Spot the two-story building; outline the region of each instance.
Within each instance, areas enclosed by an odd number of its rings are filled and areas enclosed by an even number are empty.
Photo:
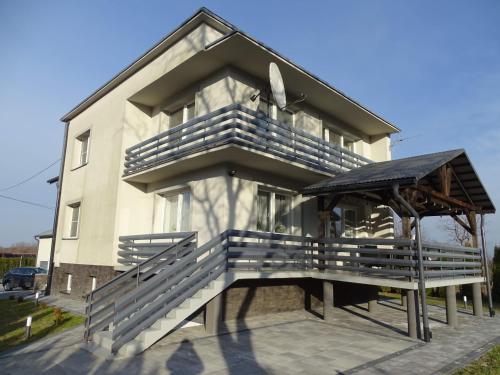
[[[92,292],[90,302],[106,297],[109,304],[89,308],[87,339],[110,324],[107,338],[114,352],[155,324],[163,335],[189,316],[203,311],[207,303],[205,320],[232,319],[250,315],[303,308],[305,298],[310,306],[322,304],[322,283],[310,273],[312,269],[339,274],[331,279],[344,285],[339,288],[339,300],[360,296],[363,301],[373,300],[373,285],[390,285],[379,278],[364,289],[363,278],[345,279],[359,264],[361,250],[352,251],[362,240],[345,245],[341,252],[329,258],[324,255],[329,243],[312,239],[391,239],[393,235],[392,215],[388,207],[364,195],[343,196],[341,200],[301,193],[306,187],[374,162],[391,160],[390,137],[398,128],[312,74],[206,9],[201,9],[151,49],[62,117],[66,132],[54,244],[52,291],[80,299]],[[269,89],[269,63],[275,63],[282,73],[290,106],[278,108]],[[213,289],[175,318],[169,317],[169,312],[211,285]],[[132,326],[128,326],[137,310],[138,303],[145,315]],[[211,284],[230,272],[234,268],[233,276],[215,287]],[[377,270],[388,264],[399,265],[385,260],[375,264]],[[158,257],[141,267],[136,265],[160,253]],[[122,281],[126,292],[115,292]],[[267,269],[283,272],[263,275]],[[409,289],[415,284],[394,284]],[[154,342],[159,338],[153,335],[145,341]],[[186,278],[193,282],[183,287]]]

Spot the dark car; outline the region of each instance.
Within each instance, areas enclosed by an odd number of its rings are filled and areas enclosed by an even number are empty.
[[[4,276],[2,283],[5,291],[9,291],[16,287],[20,287],[26,289],[33,288],[34,286],[35,274],[47,273],[45,269],[38,267],[20,267],[9,270]]]

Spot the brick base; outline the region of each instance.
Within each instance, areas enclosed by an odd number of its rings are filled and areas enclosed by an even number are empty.
[[[322,290],[323,286],[322,280],[316,279],[280,279],[252,280],[239,280],[224,292],[222,298],[222,320],[243,319],[247,317],[273,313],[305,309],[309,311],[314,311],[322,308],[323,298]],[[334,303],[336,307],[357,304],[366,303],[376,295],[378,288],[368,285],[356,284],[341,282],[333,282],[334,288]]]
[[[51,294],[56,295],[65,296],[72,299],[81,300],[91,291],[92,285],[92,277],[96,277],[97,287],[105,283],[119,274],[112,266],[102,266],[75,264],[61,263],[59,266],[54,268]],[[67,284],[68,274],[72,274],[72,284],[70,293],[66,292]]]

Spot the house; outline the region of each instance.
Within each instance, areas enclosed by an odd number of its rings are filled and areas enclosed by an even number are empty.
[[[208,331],[216,333],[224,320],[302,308],[323,307],[325,316],[331,313],[335,289],[335,303],[367,302],[375,308],[377,286],[385,285],[407,290],[410,337],[417,335],[414,290],[437,285],[453,287],[459,283],[483,283],[480,248],[438,247],[409,239],[393,240],[392,209],[403,214],[409,232],[420,220],[411,221],[405,198],[414,197],[419,211],[437,215],[431,183],[444,169],[449,188],[442,190],[440,214],[463,213],[461,186],[470,199],[467,212],[487,213],[495,211],[464,152],[460,150],[408,162],[426,167],[383,179],[392,169],[390,137],[398,128],[304,69],[206,9],[200,10],[147,52],[61,118],[66,127],[62,173],[60,177],[51,292],[77,299],[87,298],[86,339],[117,352],[133,354],[142,351],[187,319],[203,319]],[[269,63],[276,64],[284,77],[289,106],[277,107],[269,87]],[[468,172],[474,192],[450,174],[455,163],[457,174]],[[335,180],[357,171],[365,171],[347,183]],[[426,280],[420,266],[440,279]],[[449,258],[458,261],[467,258],[458,268],[449,263]],[[425,184],[412,196],[411,189],[423,180]],[[403,190],[391,192],[396,181]],[[424,263],[422,256],[422,248],[429,256]],[[395,165],[404,172],[404,162]]]
[[[43,268],[46,270],[49,270],[50,254],[52,243],[53,234],[52,230],[48,230],[36,235],[35,238],[37,241],[37,249],[36,266]]]

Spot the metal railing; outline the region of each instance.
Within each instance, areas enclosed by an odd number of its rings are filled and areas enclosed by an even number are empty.
[[[278,158],[326,173],[334,174],[364,165],[372,161],[336,144],[328,142],[307,132],[272,119],[259,112],[247,108],[239,104],[232,104],[203,116],[198,117],[159,134],[135,145],[126,150],[124,175],[128,176],[186,156],[228,145],[232,145],[261,152]]]
[[[141,235],[132,235],[119,237],[119,241],[118,262],[124,266],[136,265],[169,248],[174,246],[179,241],[190,236],[194,232],[174,232],[170,233],[151,234]]]
[[[406,239],[352,238],[330,239],[241,230],[227,230],[200,247],[196,247],[196,233],[186,232],[184,238],[161,251],[92,292],[87,299],[87,316],[84,336],[88,340],[97,331],[107,329],[111,331],[113,352],[117,352],[123,345],[138,335],[225,272],[244,271],[266,272],[283,271],[317,271],[320,278],[323,272],[347,272],[354,275],[418,282],[418,262],[416,256],[415,241]],[[481,256],[479,249],[429,243],[423,243],[423,250],[425,278],[431,280],[482,276]],[[150,235],[121,237],[124,243],[142,243]],[[177,236],[172,234],[163,238],[173,238]]]
[[[86,311],[85,332],[84,334],[86,341],[96,332],[110,327],[114,322],[116,314],[116,301],[123,297],[161,272],[168,272],[169,267],[178,259],[184,257],[188,254],[196,249],[196,243],[197,233],[190,232],[181,240],[175,243],[168,244],[168,246],[151,257],[99,287],[88,294],[86,300]]]

